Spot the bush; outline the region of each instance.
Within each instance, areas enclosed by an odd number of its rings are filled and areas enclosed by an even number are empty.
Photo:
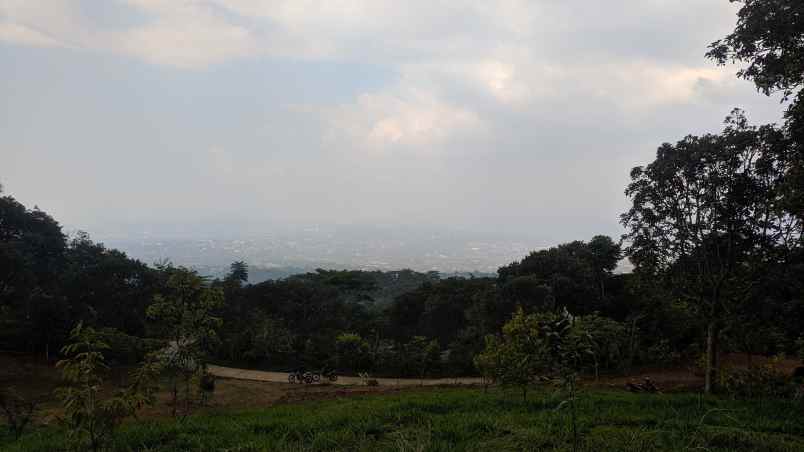
[[[508,386],[518,386],[522,391],[523,400],[527,400],[527,390],[529,385],[547,381],[557,381],[574,388],[576,374],[594,362],[594,344],[590,334],[573,325],[573,317],[565,310],[562,314],[553,313],[527,314],[520,308],[503,328],[503,334],[499,336],[487,335],[485,349],[475,357],[475,363],[485,380]]]
[[[676,365],[681,359],[681,354],[678,352],[673,350],[668,339],[662,339],[650,346],[645,350],[645,354],[642,358],[642,362],[664,365]]]
[[[729,395],[735,398],[747,399],[758,398],[793,398],[797,392],[797,388],[790,377],[779,369],[772,363],[761,365],[754,365],[744,369],[727,369],[721,374],[723,390]]]
[[[594,356],[593,363],[595,375],[600,370],[616,370],[625,368],[627,359],[629,343],[628,330],[624,324],[595,314],[576,318],[573,327],[574,334],[591,334]]]
[[[357,334],[351,333],[342,333],[337,336],[335,341],[338,365],[341,369],[358,372],[367,370],[372,367],[370,346],[367,341]]]

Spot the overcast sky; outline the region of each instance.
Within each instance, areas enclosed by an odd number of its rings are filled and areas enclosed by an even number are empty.
[[[280,222],[417,224],[533,234],[558,242],[603,233],[618,235],[617,217],[627,206],[623,193],[631,166],[650,162],[659,143],[718,129],[733,106],[744,107],[754,122],[778,121],[782,107],[733,76],[735,68],[718,68],[704,57],[707,44],[733,29],[736,8],[726,0],[536,0],[525,1],[355,0],[0,0],[0,179],[7,193],[29,206],[37,205],[67,225],[90,230],[112,222],[276,221]]]

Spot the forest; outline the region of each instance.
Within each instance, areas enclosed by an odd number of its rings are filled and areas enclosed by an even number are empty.
[[[170,388],[173,415],[186,415],[214,384],[206,371],[210,365],[284,372],[300,369],[327,369],[350,376],[432,378],[480,377],[484,383],[512,389],[527,402],[529,388],[553,384],[565,390],[573,411],[580,381],[629,374],[645,368],[688,368],[702,377],[701,392],[733,399],[801,400],[802,380],[763,364],[730,370],[720,360],[730,354],[804,360],[804,98],[804,7],[798,1],[743,1],[734,32],[710,45],[707,57],[717,64],[744,63],[738,77],[752,81],[761,93],[783,95],[784,122],[754,125],[739,108],[727,115],[722,130],[659,145],[653,161],[630,170],[630,181],[624,189],[630,207],[618,217],[625,232],[621,237],[598,235],[542,249],[500,267],[495,277],[462,278],[405,270],[390,272],[327,269],[249,285],[247,262],[233,262],[224,278],[211,278],[170,262],[144,263],[94,241],[84,232],[67,237],[58,221],[43,211],[23,205],[8,193],[0,197],[0,350],[59,364],[66,386],[57,393],[65,408],[65,427],[85,449],[101,450],[120,421],[150,403],[160,387]],[[86,401],[98,397],[106,368],[134,369],[121,393],[96,406]],[[19,419],[24,397],[1,386],[3,405]],[[470,402],[448,391],[444,403],[462,411]],[[634,268],[625,274],[615,271],[625,258]]]

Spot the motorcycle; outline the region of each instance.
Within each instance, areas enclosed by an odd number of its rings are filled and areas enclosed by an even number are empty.
[[[328,379],[331,382],[336,382],[338,378],[338,377],[332,369],[326,369],[321,371],[321,376]]]

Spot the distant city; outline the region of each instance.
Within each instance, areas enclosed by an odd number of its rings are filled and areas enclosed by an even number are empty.
[[[331,269],[378,270],[383,271],[409,269],[422,272],[437,271],[443,276],[493,276],[500,266],[522,258],[532,251],[545,247],[535,241],[492,239],[490,234],[482,234],[463,231],[441,231],[395,226],[358,226],[354,225],[289,227],[248,225],[235,232],[238,228],[228,225],[205,225],[196,227],[162,226],[158,228],[129,226],[103,229],[92,233],[92,238],[108,247],[120,249],[132,257],[149,264],[165,261],[193,268],[206,275],[219,276],[225,273],[233,261],[244,261],[250,266],[251,282],[280,278],[321,268]]]

